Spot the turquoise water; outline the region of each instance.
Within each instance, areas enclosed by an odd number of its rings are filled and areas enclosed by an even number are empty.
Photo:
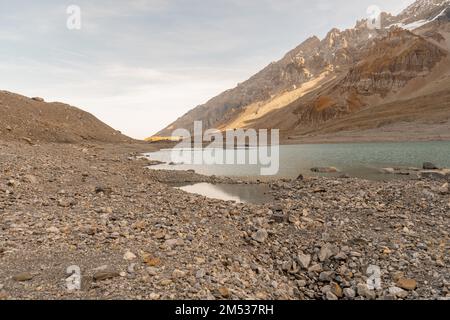
[[[389,167],[399,167],[403,168],[414,167],[421,168],[424,162],[431,162],[441,167],[450,168],[450,142],[444,141],[434,142],[412,142],[390,143],[360,143],[328,144],[280,145],[279,166],[279,172],[273,177],[280,178],[296,178],[299,174],[308,175],[314,175],[310,169],[314,167],[335,167],[340,170],[340,174],[345,173],[353,177],[372,179],[398,179],[402,176],[381,174],[379,169]],[[192,169],[201,174],[209,175],[243,177],[261,177],[261,165],[193,165],[185,164],[171,165],[166,164],[150,167],[153,169],[186,170]],[[150,159],[171,163],[171,150],[160,150],[160,151],[147,154]],[[199,150],[190,150],[192,154],[203,152]],[[249,150],[238,150],[247,154]],[[228,150],[224,152],[233,152],[233,150]],[[328,174],[329,177],[337,174]]]

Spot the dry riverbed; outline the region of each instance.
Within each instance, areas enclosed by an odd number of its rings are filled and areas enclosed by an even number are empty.
[[[32,147],[26,143],[0,142],[0,299],[441,299],[450,297],[449,215],[450,211],[450,195],[446,181],[427,180],[371,181],[340,178],[306,178],[302,180],[282,180],[270,182],[269,186],[275,201],[264,205],[240,204],[209,199],[169,187],[166,183],[183,182],[247,183],[229,178],[204,177],[191,172],[154,171],[146,168],[148,161],[138,157],[138,152],[151,151],[149,145],[76,145],[46,144]],[[82,278],[81,290],[69,291],[66,285],[67,269],[71,266],[79,266]],[[380,289],[372,291],[367,284],[380,268]]]

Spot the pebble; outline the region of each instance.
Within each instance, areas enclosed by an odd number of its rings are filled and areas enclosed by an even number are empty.
[[[12,279],[19,282],[23,282],[32,280],[34,277],[34,275],[28,272],[22,272],[24,273],[20,273],[13,276]]]
[[[364,298],[372,300],[376,298],[376,293],[372,290],[370,290],[367,284],[365,284],[361,283],[357,285],[357,291],[358,295],[364,297]]]
[[[112,270],[110,271],[101,271],[94,273],[93,277],[94,281],[101,281],[114,278],[120,276],[120,273],[116,271]]]
[[[332,292],[328,291],[326,294],[326,300],[330,300],[335,301],[333,300],[338,300],[338,297],[334,294]]]
[[[145,255],[144,255],[143,259],[147,266],[152,267],[156,267],[161,265],[161,261],[160,258],[152,256],[152,255],[147,254]]]
[[[219,294],[224,298],[229,298],[231,294],[230,293],[229,289],[225,287],[219,287],[218,290]]]
[[[196,278],[199,279],[203,278],[206,274],[206,273],[205,269],[199,269],[196,273]]]
[[[267,240],[268,236],[268,232],[264,229],[260,229],[255,233],[254,233],[252,238],[256,241],[260,243],[263,243]]]
[[[309,272],[321,272],[322,270],[322,266],[319,264],[315,264],[310,267],[308,269]]]
[[[351,288],[344,288],[343,291],[344,296],[349,299],[354,299],[356,295],[355,290],[354,290]]]
[[[336,297],[341,298],[343,297],[343,291],[342,289],[337,283],[333,282],[329,285],[331,286],[331,291]]]
[[[447,183],[443,184],[439,189],[439,192],[443,195],[449,194],[450,193],[449,188],[449,183]]]
[[[401,298],[406,298],[408,296],[408,292],[398,287],[390,287],[389,290],[389,294],[396,297]]]
[[[328,244],[327,244],[323,246],[322,246],[318,255],[319,260],[322,262],[326,261],[327,260],[333,256],[333,254],[332,245]]]
[[[184,278],[186,276],[186,272],[176,269],[172,272],[172,279]]]
[[[323,282],[329,282],[333,279],[334,273],[334,271],[323,271],[325,272],[321,272],[319,276],[319,280]]]
[[[397,286],[403,289],[410,291],[416,290],[417,286],[417,284],[416,280],[412,279],[404,278],[400,278],[397,283]]]
[[[311,262],[311,255],[307,254],[300,253],[298,256],[298,260],[300,265],[303,269],[307,269],[309,266]]]
[[[133,253],[130,251],[128,251],[124,254],[123,259],[127,261],[131,261],[137,258],[137,256]]]

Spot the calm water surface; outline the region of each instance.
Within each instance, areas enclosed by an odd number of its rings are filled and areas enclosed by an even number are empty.
[[[222,184],[200,183],[193,184],[172,184],[171,186],[175,187],[187,192],[204,196],[209,198],[227,201],[233,201],[239,203],[243,203],[264,204],[272,201],[273,199],[269,194],[269,189],[267,185],[238,185]]]
[[[337,167],[340,171],[354,177],[377,180],[382,179],[398,179],[402,176],[381,174],[379,169],[387,167],[421,167],[424,162],[429,161],[441,167],[450,167],[450,142],[442,141],[435,142],[412,142],[390,143],[362,143],[328,144],[288,145],[280,146],[280,169],[275,178],[296,178],[299,174],[308,175],[315,175],[309,170],[313,167]],[[174,165],[162,164],[164,165],[153,166],[152,169],[179,170],[185,170],[192,169],[201,174],[208,175],[260,178],[260,165],[188,165],[184,164]],[[160,150],[160,151],[147,154],[150,159],[171,163],[171,150]],[[190,150],[191,154],[201,153],[201,150]],[[238,152],[248,153],[248,150],[239,150]],[[228,150],[224,152],[235,152]],[[333,176],[332,173],[326,176]]]

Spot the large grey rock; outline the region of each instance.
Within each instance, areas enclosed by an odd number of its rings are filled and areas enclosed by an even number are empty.
[[[439,169],[436,165],[430,162],[427,162],[423,163],[423,169],[426,170],[435,170]]]

